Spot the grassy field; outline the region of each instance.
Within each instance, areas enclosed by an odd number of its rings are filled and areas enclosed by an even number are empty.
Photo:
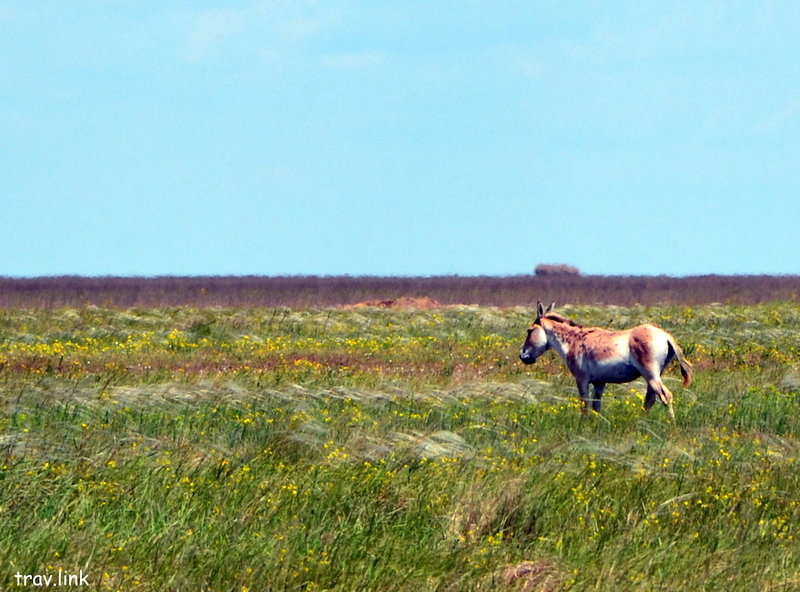
[[[642,382],[608,388],[603,415],[580,415],[573,380],[553,352],[529,368],[515,358],[533,309],[452,306],[429,310],[242,308],[0,310],[0,589],[13,589],[86,577],[75,589],[163,591],[365,590],[452,591],[472,590],[577,591],[786,591],[800,589],[800,307],[793,303],[749,305],[560,308],[579,323],[622,328],[649,321],[674,334],[696,369],[693,385],[683,389],[674,367],[666,379],[676,398],[674,424],[661,407],[642,413]]]

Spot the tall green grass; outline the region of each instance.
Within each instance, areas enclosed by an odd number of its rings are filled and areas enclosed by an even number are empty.
[[[684,390],[673,370],[668,379],[677,401],[675,423],[661,407],[642,413],[642,383],[610,387],[603,416],[580,414],[573,381],[555,355],[531,368],[514,362],[531,310],[462,307],[429,311],[252,309],[71,310],[4,313],[0,323],[0,406],[0,587],[17,588],[16,575],[87,573],[93,589],[104,590],[701,590],[793,590],[800,586],[799,356],[800,312],[790,303],[751,307],[577,308],[565,311],[581,323],[620,327],[650,320],[672,331],[696,366],[695,382]]]

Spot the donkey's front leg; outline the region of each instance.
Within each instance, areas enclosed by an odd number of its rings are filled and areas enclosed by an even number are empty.
[[[593,383],[594,389],[594,398],[592,403],[592,407],[595,412],[600,413],[601,411],[601,401],[602,395],[606,386],[606,383],[600,382]]]
[[[590,384],[588,379],[578,378],[576,380],[580,398],[582,403],[581,412],[585,415],[589,408],[589,388]]]

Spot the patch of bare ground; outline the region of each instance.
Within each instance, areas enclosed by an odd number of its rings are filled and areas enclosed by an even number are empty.
[[[539,561],[524,561],[518,564],[505,567],[499,573],[494,575],[494,581],[498,580],[509,589],[524,592],[554,592],[562,588],[566,579],[563,568],[551,561],[541,560]]]
[[[568,586],[569,579],[568,572],[564,567],[553,560],[544,558],[535,560],[527,560],[514,564],[505,565],[493,571],[482,578],[477,584],[469,587],[479,592],[556,592]],[[448,592],[455,592],[462,589],[462,581],[457,581],[447,588]]]
[[[440,303],[436,300],[429,297],[400,297],[400,298],[389,300],[370,300],[352,305],[353,308],[366,307],[383,308],[405,310],[426,310],[441,307]]]

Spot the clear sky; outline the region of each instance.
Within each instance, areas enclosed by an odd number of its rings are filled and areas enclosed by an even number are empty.
[[[306,1],[0,0],[0,276],[79,275],[504,275],[530,273],[538,263],[569,263],[589,274],[800,274],[800,2],[792,1],[402,1]]]

